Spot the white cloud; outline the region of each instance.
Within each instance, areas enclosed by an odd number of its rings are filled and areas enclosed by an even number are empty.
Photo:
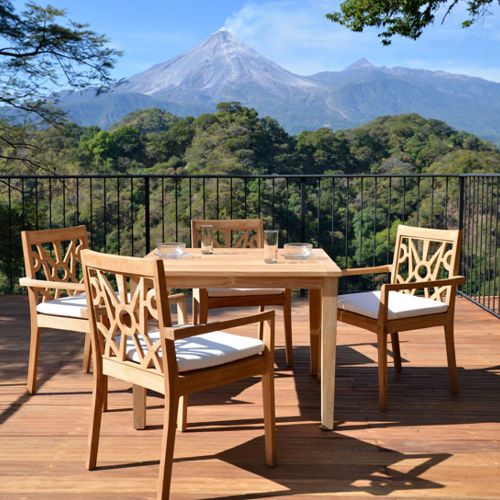
[[[492,16],[487,16],[471,28],[463,29],[460,24],[466,16],[465,9],[458,4],[454,12],[441,24],[442,15],[437,14],[435,24],[426,30],[420,39],[416,41],[394,37],[391,47],[382,46],[376,30],[368,29],[361,33],[354,33],[325,19],[325,14],[338,9],[338,2],[322,0],[250,0],[238,11],[226,19],[225,26],[243,41],[263,55],[295,73],[306,74],[328,70],[340,70],[359,58],[366,57],[374,64],[382,66],[403,66],[462,73],[500,81],[500,52],[497,45],[500,40],[500,7],[492,6]]]

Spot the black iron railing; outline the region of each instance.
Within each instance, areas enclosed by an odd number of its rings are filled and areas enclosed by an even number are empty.
[[[211,176],[137,175],[24,176],[0,176],[0,220],[2,235],[0,262],[0,290],[7,293],[17,292],[17,279],[23,272],[19,233],[24,228],[36,229],[85,224],[89,230],[91,247],[98,250],[131,255],[144,255],[159,241],[190,241],[190,218],[263,218],[267,227],[279,228],[281,241],[308,241],[323,248],[343,267],[374,265],[391,261],[396,228],[399,223],[441,228],[460,227],[464,229],[462,268],[467,280],[460,293],[500,318],[500,303],[498,299],[500,280],[498,223],[500,175],[423,175],[322,175]],[[350,280],[351,286],[363,285]]]

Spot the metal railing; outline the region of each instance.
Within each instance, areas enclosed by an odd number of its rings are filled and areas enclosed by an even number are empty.
[[[23,228],[36,229],[85,224],[89,230],[91,247],[97,250],[132,255],[145,255],[160,241],[190,241],[190,218],[264,218],[265,226],[280,229],[280,241],[307,241],[324,248],[341,267],[383,264],[391,261],[396,228],[399,223],[441,228],[460,227],[464,229],[462,268],[467,280],[460,293],[500,318],[500,303],[498,299],[500,280],[498,223],[500,174],[442,175],[368,175],[264,175],[260,176],[202,175],[189,176],[155,175],[0,176],[0,222],[2,230],[0,264],[0,290],[7,293],[17,292],[17,279],[23,272],[19,233]],[[349,287],[363,286],[351,279]]]

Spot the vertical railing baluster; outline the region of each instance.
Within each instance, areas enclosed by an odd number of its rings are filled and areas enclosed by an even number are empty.
[[[121,252],[121,228],[120,205],[120,178],[116,176],[116,191],[117,211],[117,215],[116,219],[117,223],[117,252],[120,256]]]
[[[219,179],[217,176],[216,181],[216,219],[218,219],[220,218],[219,214],[219,210],[220,206],[219,205],[220,201],[219,196]]]
[[[420,225],[420,187],[421,179],[419,176],[417,179],[417,208],[416,223],[419,228]]]
[[[335,177],[331,177],[331,219],[330,238],[330,242],[331,250],[330,254],[333,259],[334,256],[334,234],[335,230],[334,221],[334,213],[335,215],[334,206],[335,184]]]
[[[247,179],[245,176],[244,181],[244,217],[245,219],[248,218],[248,214],[247,197]]]
[[[203,219],[206,219],[206,178],[204,177],[202,181],[202,205]]]
[[[272,181],[272,227],[274,230],[275,226],[275,179],[273,176]]]
[[[258,192],[258,218],[261,218],[261,177],[259,177],[257,182]]]
[[[361,206],[360,213],[360,220],[359,241],[359,259],[358,263],[361,267],[363,264],[363,233],[364,211],[364,178],[362,175],[361,180],[361,195],[360,202]]]
[[[402,216],[402,222],[405,223],[406,211],[406,188],[407,190],[406,181],[406,176],[404,176],[403,179],[403,197]]]
[[[39,207],[38,188],[38,178],[35,178],[34,190],[35,194],[35,227],[37,231],[39,228]]]
[[[76,219],[76,225],[79,225],[80,223],[80,207],[79,202],[80,204],[79,197],[79,177],[76,177],[76,215],[75,213]]]
[[[300,180],[300,198],[301,202],[300,209],[300,240],[304,242],[306,241],[305,236],[305,221],[306,201],[305,178],[301,177]]]
[[[63,223],[62,227],[66,227],[66,180],[68,179],[63,178],[61,179],[62,187],[62,211]]]
[[[445,227],[447,230],[448,226],[448,211],[449,183],[449,178],[448,175],[445,179],[445,209],[444,207],[445,213]]]
[[[145,227],[144,235],[145,241],[145,251],[147,255],[150,251],[150,177],[146,175],[143,179],[144,185],[144,213],[145,217],[144,221]]]
[[[390,232],[391,234],[391,223],[392,201],[392,177],[389,177],[388,180],[389,187],[388,204],[387,229],[388,227],[387,236],[386,261],[387,263],[389,263],[390,251],[391,237]]]
[[[133,183],[133,177],[130,177],[130,213],[131,235],[131,255],[133,256],[135,255],[134,234],[134,204]]]
[[[12,202],[11,183],[11,179],[7,177],[8,201],[8,224],[9,228],[8,232],[9,236],[9,290],[11,294],[14,289],[14,279],[13,256],[13,244],[12,211]]]
[[[165,242],[165,196],[164,177],[161,177],[161,226],[162,242]]]
[[[107,188],[106,177],[104,177],[103,180],[103,241],[104,251],[106,254],[107,248]]]
[[[372,250],[372,265],[375,265],[376,261],[376,235],[377,223],[376,219],[377,213],[377,201],[378,189],[377,176],[374,179],[374,195],[373,218],[373,227]]]
[[[48,182],[49,206],[49,229],[53,228],[52,227],[52,179],[53,178],[49,177]]]
[[[89,201],[90,207],[89,205],[90,215],[89,219],[90,231],[90,244],[93,249],[94,245],[94,241],[93,220],[93,179],[91,176],[89,179]]]
[[[321,247],[320,241],[321,231],[321,179],[322,178],[318,177],[317,184],[317,239],[316,237],[318,247]]]
[[[233,177],[231,177],[230,180],[230,218],[233,219]]]
[[[289,180],[287,176],[286,180],[285,191],[286,203],[285,201],[286,217],[286,240],[288,243],[289,239]]]
[[[431,227],[434,227],[434,195],[435,179],[433,176],[431,179],[431,222]]]
[[[178,203],[179,199],[178,192],[178,179],[177,174],[174,179],[174,183],[175,205],[175,241],[179,241],[179,224],[178,226],[179,216]]]

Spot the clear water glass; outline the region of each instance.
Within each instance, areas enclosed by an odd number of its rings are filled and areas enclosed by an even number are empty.
[[[278,247],[278,230],[264,230],[264,261],[267,263],[277,263]]]
[[[201,250],[202,254],[213,254],[213,225],[208,224],[206,225],[201,225]]]

